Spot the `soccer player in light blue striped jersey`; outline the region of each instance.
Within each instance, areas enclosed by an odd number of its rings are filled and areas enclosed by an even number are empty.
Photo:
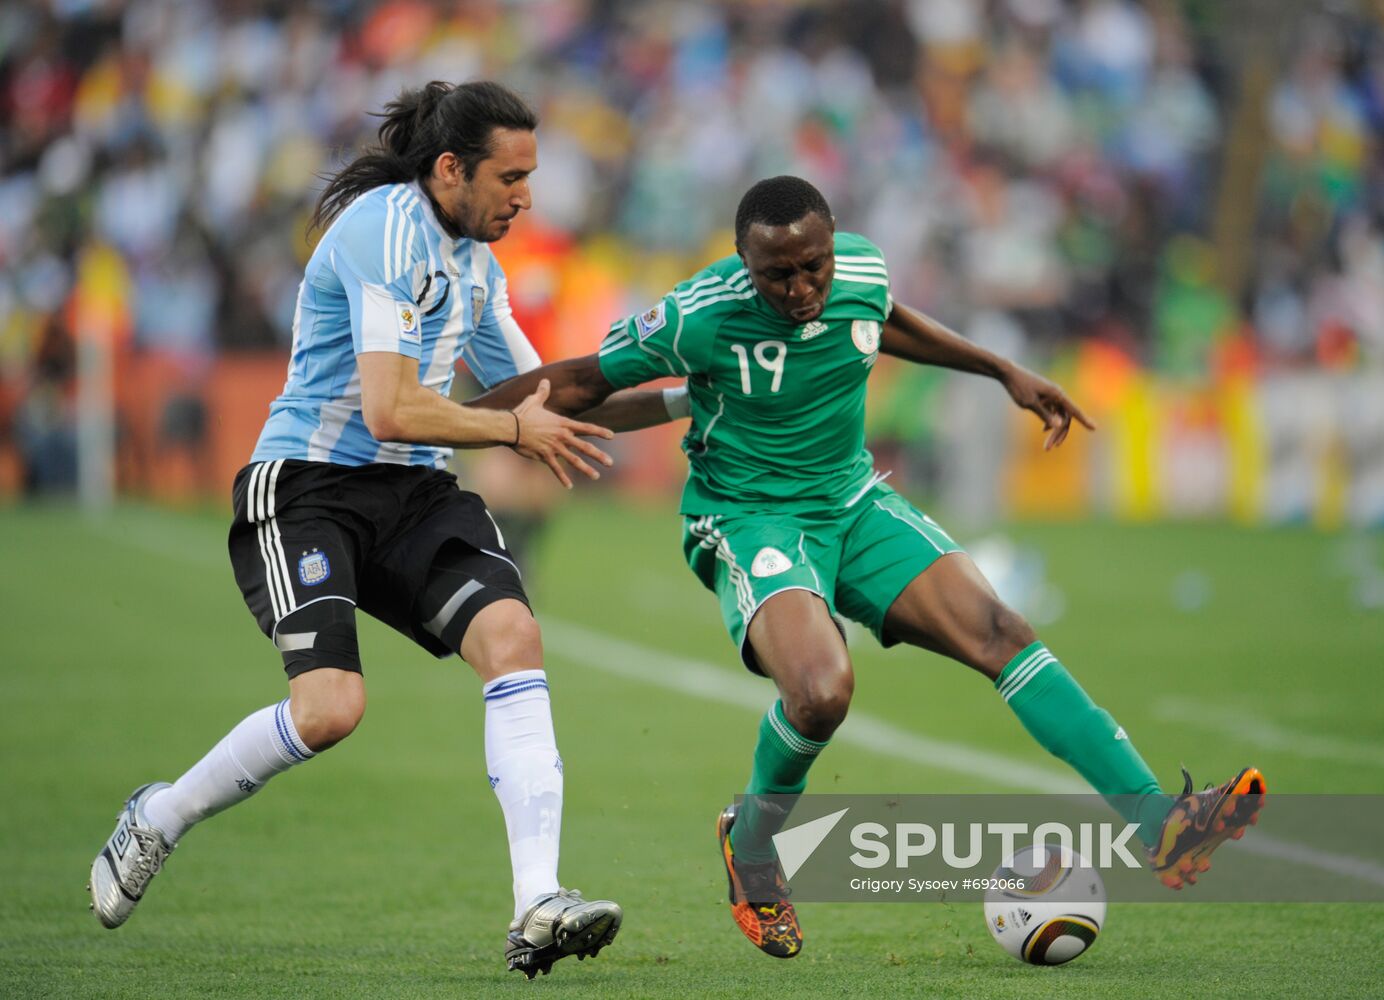
[[[503,808],[510,848],[515,906],[505,945],[507,965],[532,977],[566,955],[593,955],[614,938],[622,918],[620,906],[560,888],[557,874],[564,766],[556,748],[540,634],[503,534],[478,495],[462,491],[446,468],[453,447],[507,446],[546,465],[570,488],[563,462],[596,479],[591,464],[611,462],[586,436],[610,437],[611,431],[545,409],[546,382],[511,410],[465,407],[448,399],[456,363],[463,360],[487,387],[539,366],[539,358],[510,314],[505,277],[489,247],[531,203],[529,176],[536,169],[535,114],[522,99],[497,83],[433,84],[403,94],[385,108],[379,146],[354,159],[327,184],[313,222],[327,227],[305,270],[298,299],[289,372],[249,463],[235,479],[229,548],[237,582],[258,624],[282,654],[290,696],[247,717],[176,781],[144,784],[130,796],[92,869],[92,907],[107,928],[121,925],[190,826],[255,794],[273,776],[308,760],[351,734],[364,713],[365,691],[355,629],[357,607],[385,622],[439,657],[460,653],[482,680],[488,780]],[[601,408],[600,419],[621,430],[669,419],[663,392],[630,393]]]

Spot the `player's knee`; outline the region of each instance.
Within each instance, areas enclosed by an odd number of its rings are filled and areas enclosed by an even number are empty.
[[[785,713],[789,721],[800,734],[810,739],[820,741],[828,739],[845,719],[853,695],[854,679],[853,672],[847,659],[834,657],[826,661],[814,664],[801,674],[800,681],[784,692]]]
[[[327,749],[343,740],[353,732],[363,717],[366,705],[364,686],[359,674],[340,670],[319,670],[299,677],[292,691],[290,708],[295,728],[304,744],[315,753]]]
[[[1031,626],[1022,615],[997,600],[990,609],[990,624],[982,656],[983,665],[994,670],[996,675],[1015,654],[1036,640],[1036,635]]]
[[[540,629],[530,610],[518,600],[502,600],[489,605],[477,615],[463,640],[461,652],[464,658],[484,676],[496,676],[517,670],[530,669],[542,666],[542,645]]]

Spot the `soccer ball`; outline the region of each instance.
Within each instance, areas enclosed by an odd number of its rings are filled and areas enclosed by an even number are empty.
[[[1106,892],[1098,871],[1074,852],[1067,852],[1068,865],[1063,865],[1063,852],[1056,846],[1047,845],[1042,848],[1025,847],[994,872],[985,896],[984,910],[988,930],[1000,946],[1015,959],[1034,965],[1059,965],[1078,957],[1091,947],[1105,922],[1107,903]]]

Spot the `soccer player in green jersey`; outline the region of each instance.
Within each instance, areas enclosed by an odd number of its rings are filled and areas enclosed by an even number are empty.
[[[765,953],[788,958],[801,951],[802,933],[771,844],[787,813],[761,797],[801,794],[810,768],[846,715],[855,683],[851,663],[833,614],[860,621],[886,646],[904,642],[956,659],[986,676],[1037,742],[1072,766],[1140,831],[1156,874],[1175,889],[1209,867],[1209,853],[1253,820],[1267,787],[1258,769],[1247,767],[1219,788],[1193,794],[1189,776],[1181,796],[1166,795],[1122,728],[1092,700],[1021,616],[1001,602],[974,564],[941,526],[883,483],[864,442],[865,385],[879,353],[998,379],[1018,406],[1036,413],[1048,429],[1045,448],[1060,446],[1074,422],[1094,427],[1059,387],[892,300],[884,255],[863,236],[837,231],[829,206],[815,187],[796,177],[775,177],[752,186],[736,214],[736,252],[679,285],[653,308],[614,325],[595,355],[549,365],[505,384],[477,403],[512,406],[546,376],[553,386],[548,406],[574,415],[598,406],[614,390],[666,376],[687,377],[686,397],[667,392],[667,417],[689,407],[692,424],[682,443],[691,467],[680,508],[685,520],[684,549],[690,568],[719,599],[724,621],[748,669],[773,679],[780,695],[760,724],[746,797],[720,814],[718,832],[736,924]]]

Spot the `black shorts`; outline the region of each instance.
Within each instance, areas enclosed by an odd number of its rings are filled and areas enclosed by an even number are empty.
[[[499,599],[514,598],[528,605],[520,575],[501,532],[478,495],[460,490],[454,475],[427,467],[375,464],[355,467],[293,459],[248,464],[237,474],[233,487],[234,517],[229,536],[229,550],[237,583],[261,630],[281,648],[289,677],[322,666],[361,670],[355,643],[353,610],[358,607],[440,657],[456,653],[467,624],[481,608]],[[438,619],[444,607],[448,621]]]

